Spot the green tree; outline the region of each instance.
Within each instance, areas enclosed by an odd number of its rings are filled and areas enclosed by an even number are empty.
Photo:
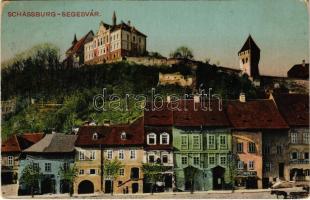
[[[40,172],[40,168],[36,166],[33,163],[31,164],[26,165],[22,172],[21,178],[20,181],[25,184],[29,189],[30,187],[30,191],[32,198],[34,195],[34,188],[39,186],[38,185],[38,184],[42,176],[42,173]]]
[[[105,179],[107,179],[111,180],[111,195],[113,195],[113,189],[114,181],[118,178],[120,169],[124,167],[124,165],[116,158],[112,159],[114,160],[105,160],[104,165],[104,175]]]
[[[69,185],[69,189],[70,197],[72,196],[73,192],[73,184],[78,174],[78,171],[75,164],[74,165],[66,167],[65,165],[61,167],[60,166],[59,174],[62,180],[65,180]]]
[[[239,161],[238,155],[232,152],[229,152],[228,157],[228,166],[230,175],[230,179],[231,183],[232,191],[234,191],[235,185],[235,179],[237,175],[238,169],[237,170],[238,159]]]
[[[179,47],[174,51],[170,53],[170,57],[175,58],[191,59],[194,57],[192,51],[192,50],[185,46],[181,46]]]
[[[157,181],[161,181],[163,178],[163,171],[164,173],[167,169],[168,168],[160,164],[156,163],[144,163],[142,167],[142,170],[144,174],[144,176],[151,185],[151,193],[153,196],[153,188],[155,184]]]

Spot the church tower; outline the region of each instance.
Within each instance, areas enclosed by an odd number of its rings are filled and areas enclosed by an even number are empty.
[[[248,74],[248,75],[252,80],[258,78],[259,76],[259,66],[258,68],[260,57],[260,50],[258,46],[256,44],[251,36],[250,34],[243,46],[238,53],[239,58],[240,62],[240,67],[243,74]]]
[[[116,16],[116,14],[114,10],[112,18],[113,26],[117,25],[116,24],[116,19],[117,21]]]
[[[77,38],[75,33],[74,38],[72,42],[72,45],[75,45],[77,42]]]

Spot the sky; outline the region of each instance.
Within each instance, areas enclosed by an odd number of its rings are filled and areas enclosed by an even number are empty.
[[[309,22],[306,4],[300,0],[239,0],[179,1],[63,1],[14,1],[5,4],[2,11],[1,26],[1,60],[5,61],[18,53],[28,49],[35,45],[48,42],[54,44],[59,48],[62,55],[70,46],[75,33],[79,39],[90,30],[97,32],[100,21],[111,24],[113,10],[117,16],[117,22],[130,20],[137,29],[147,35],[147,50],[158,52],[165,56],[178,47],[182,45],[188,46],[193,51],[195,59],[202,60],[209,58],[211,63],[219,63],[224,67],[239,68],[238,52],[250,34],[262,51],[259,65],[260,73],[266,75],[285,76],[289,68],[305,59],[309,63]],[[68,11],[93,11],[99,11],[101,16],[93,17],[9,17],[7,12],[26,11],[53,11],[57,12]]]

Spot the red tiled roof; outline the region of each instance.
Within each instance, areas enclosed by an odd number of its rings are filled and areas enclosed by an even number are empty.
[[[84,126],[79,129],[78,134],[78,138],[76,141],[76,146],[84,146],[101,145],[106,146],[137,145],[144,145],[144,122],[143,118],[139,118],[139,119],[132,123],[133,124],[124,125],[102,126]],[[122,131],[126,133],[126,140],[121,139],[121,135]],[[98,134],[98,139],[93,141],[93,136],[94,132]]]
[[[86,40],[88,35],[91,34],[93,35],[93,33],[94,32],[90,31],[85,35],[73,45],[65,52],[68,53],[73,54],[83,49],[84,48],[85,40]]]
[[[167,109],[167,106],[171,106],[166,102],[164,102],[163,107],[163,109],[159,111],[152,111],[151,108],[151,103],[148,102],[146,106],[147,109],[149,109],[148,111],[144,111],[144,121],[145,125],[150,125],[163,126],[167,125],[168,126],[173,124],[173,113],[171,110]],[[159,106],[161,105],[156,105]]]
[[[21,152],[21,148],[20,148],[18,140],[16,135],[15,134],[11,136],[7,139],[7,140],[3,142],[1,148],[1,152]]]
[[[181,111],[173,111],[173,115],[174,125],[177,126],[212,126],[217,127],[222,126],[226,127],[230,125],[229,121],[227,118],[226,114],[223,110],[219,110],[219,105],[217,100],[211,100],[210,103],[210,107],[208,100],[204,106],[208,108],[206,111],[202,110],[200,103],[195,103],[195,107],[194,105],[194,101],[192,100],[184,100],[186,101],[182,101],[180,105]],[[184,110],[186,106],[187,110]]]
[[[272,100],[256,100],[244,102],[229,100],[231,101],[227,101],[227,114],[230,121],[233,127],[237,129],[284,129],[288,128],[287,124],[280,114],[276,107],[276,106]]]
[[[304,126],[308,127],[309,125],[309,95],[307,94],[274,94],[274,99],[279,110],[283,117],[290,126]]]
[[[39,141],[44,137],[44,133],[24,133],[24,134],[19,137],[21,137],[33,143],[35,143]]]
[[[20,152],[25,149],[36,143],[41,140],[44,136],[44,134],[42,133],[26,133],[22,135],[17,135],[15,134],[10,137],[4,142],[3,142],[1,151],[4,152]]]

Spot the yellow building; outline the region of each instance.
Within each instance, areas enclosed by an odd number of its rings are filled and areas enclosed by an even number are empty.
[[[114,193],[143,193],[143,180],[142,165],[144,154],[143,146],[144,144],[144,123],[142,118],[130,124],[113,126],[84,126],[79,129],[78,134],[78,138],[75,145],[76,147],[76,166],[78,170],[78,176],[75,181],[74,188],[74,193],[82,194],[85,193],[111,193],[112,187]],[[121,161],[124,166],[119,172],[118,178],[114,181],[107,179],[103,172],[104,172],[104,161],[116,158]],[[113,182],[113,187],[110,186]]]
[[[119,171],[119,175],[117,179],[113,181],[113,192],[118,193],[143,193],[143,180],[142,163],[144,155],[144,151],[142,147],[126,147],[124,148],[120,147],[118,148],[109,148],[104,150],[104,158],[110,160],[116,158],[122,162],[123,168]],[[103,188],[104,193],[111,193],[111,185],[112,181],[108,179],[104,179],[104,190]]]

